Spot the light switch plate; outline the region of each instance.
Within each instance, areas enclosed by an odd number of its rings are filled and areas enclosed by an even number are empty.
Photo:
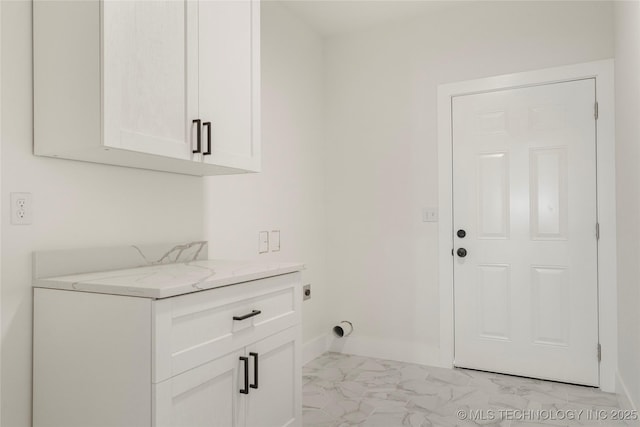
[[[430,207],[428,207],[423,209],[422,214],[422,221],[425,222],[437,222],[438,220],[438,208]]]
[[[261,254],[269,252],[269,232],[267,231],[260,231],[259,234],[259,254]]]

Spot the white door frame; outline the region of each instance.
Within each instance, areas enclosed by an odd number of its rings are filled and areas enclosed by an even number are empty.
[[[438,106],[439,224],[438,231],[440,311],[440,366],[453,368],[454,352],[454,322],[453,257],[451,251],[453,247],[452,164],[452,97],[457,96],[587,78],[596,78],[596,97],[599,107],[596,138],[597,144],[597,198],[598,221],[600,225],[600,238],[598,242],[598,271],[599,341],[602,347],[602,359],[600,363],[600,389],[610,392],[615,392],[615,375],[617,368],[617,313],[615,175],[614,67],[614,60],[599,61],[447,84],[438,86]]]
[[[0,102],[2,99],[2,82],[1,84],[2,66],[1,44],[2,38],[0,33]],[[0,151],[1,153],[2,141],[2,135],[1,128],[2,118],[2,114],[1,101],[0,104]],[[0,28],[2,28],[1,22],[2,20],[2,2],[0,2]],[[0,331],[2,331],[1,316],[1,307],[0,310]],[[2,344],[2,340],[0,337],[0,353],[1,355]],[[1,204],[2,197],[0,197],[0,211],[2,211],[2,202]],[[0,374],[2,370],[2,366],[1,357],[0,358]],[[0,241],[2,234],[1,229],[2,227],[0,222]],[[0,254],[0,274],[1,272],[1,252]],[[0,308],[2,302],[0,298]],[[1,289],[1,282],[0,284],[0,291]]]

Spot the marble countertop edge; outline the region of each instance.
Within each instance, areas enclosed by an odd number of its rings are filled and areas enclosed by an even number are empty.
[[[302,271],[306,268],[303,263],[283,262],[265,262],[209,260],[170,264],[55,277],[33,279],[33,288],[42,288],[116,295],[160,299],[238,284],[270,277]]]

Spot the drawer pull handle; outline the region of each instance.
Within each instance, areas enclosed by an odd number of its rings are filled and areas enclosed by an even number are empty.
[[[192,153],[200,153],[201,151],[201,120],[199,119],[194,119],[191,123],[197,125],[197,145],[195,150],[192,150]]]
[[[248,357],[241,356],[239,359],[244,363],[244,388],[238,391],[242,394],[249,394],[249,366]]]
[[[202,126],[207,128],[207,151],[206,151],[201,154],[206,155],[211,155],[211,147],[212,143],[211,138],[211,122],[204,122]]]
[[[233,320],[240,321],[245,320],[247,319],[255,316],[261,314],[261,311],[259,310],[252,310],[251,313],[246,314],[241,316],[233,316]]]
[[[254,352],[250,352],[249,355],[253,357],[254,357],[254,383],[250,385],[251,388],[258,389],[258,365],[259,361],[258,357],[259,357],[258,353]]]

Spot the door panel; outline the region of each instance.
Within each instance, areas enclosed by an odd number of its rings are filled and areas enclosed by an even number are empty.
[[[595,82],[592,78],[578,81],[455,97],[453,101],[454,230],[465,229],[466,235],[463,239],[454,234],[455,249],[463,247],[468,251],[465,257],[455,255],[454,267],[455,325],[455,365],[465,367],[591,385],[598,385],[597,334],[597,281],[595,120],[594,116]]]
[[[247,348],[248,354],[257,352],[259,364],[258,388],[250,390],[247,412],[247,427],[279,427],[298,425],[301,419],[301,404],[299,400],[301,395],[300,361],[296,357],[296,340],[299,329],[294,327],[265,339]],[[256,377],[250,376],[253,382]]]
[[[240,385],[243,381],[244,372],[240,367],[240,357],[244,352],[236,352],[227,355],[155,385],[154,386],[154,403],[156,418],[153,423],[157,427],[235,427],[244,426],[244,415],[243,399],[238,399]]]
[[[226,166],[250,169],[254,168],[257,154],[254,144],[254,118],[256,98],[254,89],[256,73],[259,73],[259,57],[255,57],[259,49],[259,34],[256,34],[255,15],[259,16],[259,2],[248,0],[222,0],[199,2],[199,84],[200,88],[199,109],[202,120],[211,123],[211,155],[203,157],[204,161]]]
[[[531,301],[533,320],[533,342],[539,344],[569,346],[569,310],[563,306],[570,298],[569,289],[570,279],[567,267],[536,266],[531,268],[532,278],[532,297]]]
[[[503,265],[496,264],[492,265],[482,265],[478,266],[478,291],[480,336],[487,338],[509,340],[511,333],[511,305],[510,294],[510,265]]]
[[[479,168],[478,177],[478,238],[491,239],[507,239],[509,234],[509,207],[510,203],[509,182],[509,158],[506,152],[480,153],[478,160]]]
[[[567,172],[567,150],[565,146],[547,149],[532,149],[530,153],[531,162],[530,166],[531,236],[533,240],[567,239],[568,214],[567,209],[567,183],[568,179]]]
[[[104,127],[103,144],[107,146],[184,159],[190,158],[189,130],[186,115],[198,115],[192,110],[198,99],[188,99],[188,90],[195,81],[188,79],[187,72],[196,65],[191,63],[195,57],[187,52],[187,43],[194,43],[192,32],[188,32],[187,18],[193,15],[195,8],[192,2],[171,0],[159,1],[105,1],[102,6],[103,22],[103,93]]]

